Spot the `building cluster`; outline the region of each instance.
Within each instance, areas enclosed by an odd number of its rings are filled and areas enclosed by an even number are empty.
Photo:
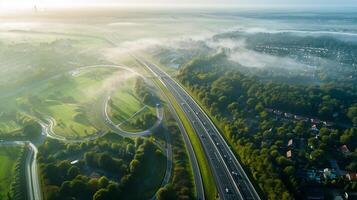
[[[298,137],[293,136],[288,139],[282,148],[285,150],[285,157],[298,163],[297,172],[299,179],[309,185],[313,185],[315,187],[311,187],[311,192],[308,188],[307,195],[308,199],[326,199],[325,196],[326,192],[322,186],[327,182],[332,182],[340,180],[355,182],[357,181],[357,173],[348,171],[340,168],[338,161],[331,158],[329,158],[329,165],[320,168],[311,166],[306,168],[309,158],[313,159],[311,154],[305,154],[307,159],[302,159],[301,155],[309,151],[313,151],[315,147],[307,145],[307,140],[304,136]],[[267,109],[268,112],[274,116],[276,120],[288,122],[305,122],[311,126],[310,131],[314,135],[316,140],[320,138],[320,129],[324,127],[332,131],[334,127],[333,123],[314,118],[297,115],[291,113],[283,112],[279,110]],[[341,159],[346,158],[348,159],[352,154],[347,144],[344,144],[335,149],[341,157]],[[343,192],[336,190],[336,194],[333,199],[347,199],[351,199],[352,194]]]

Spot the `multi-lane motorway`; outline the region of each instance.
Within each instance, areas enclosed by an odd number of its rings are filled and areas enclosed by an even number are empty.
[[[37,166],[37,155],[38,151],[34,144],[30,143],[32,142],[27,142],[28,146],[30,150],[29,154],[26,160],[26,178],[28,182],[27,187],[28,185],[28,196],[30,200],[41,200],[42,198],[39,180],[39,178]]]
[[[221,199],[249,199],[260,200],[260,198],[254,187],[230,148],[213,123],[205,113],[189,94],[174,80],[170,76],[155,65],[142,58],[138,58],[139,62],[146,66],[152,73],[159,78],[164,85],[173,95],[178,102],[197,133],[207,157],[215,179],[219,195]]]
[[[25,145],[28,150],[26,158],[26,167],[25,172],[26,178],[27,184],[26,182],[27,192],[27,199],[32,200],[41,200],[42,198],[42,192],[41,194],[39,179],[37,165],[37,155],[38,151],[35,145],[29,141],[4,141],[0,140],[0,145],[17,145],[15,146],[21,145],[19,146]]]

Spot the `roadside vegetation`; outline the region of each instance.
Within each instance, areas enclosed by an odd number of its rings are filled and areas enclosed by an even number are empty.
[[[15,199],[20,199],[26,197],[26,194],[22,191],[26,191],[26,185],[25,172],[24,170],[26,154],[25,147],[22,145],[8,145],[6,146],[0,146],[0,159],[2,164],[0,166],[0,199],[8,200]]]
[[[344,88],[341,83],[334,85],[319,85],[307,87],[277,82],[264,82],[255,77],[244,75],[236,68],[224,65],[224,54],[219,54],[214,56],[195,59],[181,67],[177,77],[181,82],[201,104],[219,128],[246,168],[248,173],[268,199],[283,199],[302,198],[310,195],[309,187],[320,188],[325,187],[330,188],[334,191],[356,191],[356,182],[350,181],[344,175],[337,172],[327,173],[323,169],[331,169],[331,163],[338,162],[339,168],[353,173],[356,169],[356,158],[357,144],[354,139],[357,135],[357,129],[353,127],[355,114],[354,109],[356,102],[356,91],[352,88]],[[341,149],[344,145],[348,146],[348,156]],[[312,172],[317,172],[313,178],[307,175]],[[327,196],[332,194],[326,191]]]
[[[15,116],[6,116],[12,120],[8,119],[17,125],[17,129],[6,133],[6,129],[1,129],[0,131],[4,131],[5,132],[0,132],[0,139],[5,139],[26,140],[30,140],[38,138],[39,135],[40,137],[41,131],[41,127],[37,122],[36,120],[20,112],[16,112]],[[4,126],[1,127],[4,128]]]
[[[171,141],[173,158],[173,168],[171,176],[172,178],[170,183],[159,189],[157,193],[157,200],[180,199],[195,199],[194,193],[195,191],[194,183],[193,174],[189,159],[187,150],[183,140],[182,135],[175,120],[172,117],[171,113],[167,112],[166,111],[165,116],[164,127],[159,131],[163,132],[171,137]]]
[[[73,198],[86,200],[91,199],[97,200],[104,199],[136,199],[149,198],[154,195],[161,183],[165,170],[166,160],[162,151],[149,139],[139,137],[134,140],[123,138],[113,133],[109,133],[105,136],[92,141],[79,143],[65,143],[55,140],[48,139],[43,145],[39,147],[39,158],[42,186],[45,199],[62,199]]]
[[[27,190],[27,186],[26,169],[27,165],[26,164],[26,160],[29,152],[27,144],[23,146],[22,147],[21,145],[19,157],[18,155],[16,162],[15,167],[14,177],[11,183],[11,188],[10,193],[8,197],[10,197],[9,200],[15,200],[26,199],[28,195]]]
[[[193,147],[196,156],[198,161],[204,187],[205,195],[206,199],[215,199],[217,195],[217,190],[215,186],[215,181],[210,168],[209,164],[202,147],[198,137],[195,132],[193,128],[187,118],[186,118],[184,113],[180,108],[174,97],[172,95],[157,79],[156,82],[157,84],[163,92],[171,103],[178,115],[183,125],[187,132]]]

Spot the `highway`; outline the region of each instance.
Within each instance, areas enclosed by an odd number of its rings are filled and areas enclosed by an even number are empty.
[[[137,60],[149,69],[153,74],[159,78],[164,85],[173,95],[179,104],[194,128],[200,140],[211,167],[217,186],[219,195],[221,199],[245,199],[260,200],[260,198],[254,187],[230,148],[213,123],[205,113],[189,94],[174,80],[170,76],[155,65],[146,61],[142,58],[138,59]]]
[[[29,200],[41,200],[42,198],[39,180],[37,164],[37,155],[38,151],[35,145],[29,141],[0,141],[0,145],[25,145],[28,149],[26,159],[26,168],[25,170],[27,190],[27,195]]]
[[[26,177],[28,184],[28,196],[30,200],[40,200],[42,199],[40,186],[39,182],[39,178],[37,164],[37,153],[38,153],[37,149],[31,142],[27,142],[27,144],[29,148],[30,149],[29,154],[26,160]]]
[[[38,176],[36,159],[37,155],[37,149],[32,143],[29,145],[30,151],[26,160],[26,171],[27,187],[28,198],[32,200],[37,199],[41,200],[42,198],[39,183],[39,176]],[[189,152],[190,160],[192,164],[196,190],[198,200],[204,200],[204,194],[202,180],[198,165],[193,149],[186,132],[182,124],[178,121],[179,126],[181,131],[185,133],[184,136],[184,140]],[[48,137],[68,142],[79,142],[84,140],[68,139],[53,132],[53,127],[56,123],[54,119],[49,117],[44,120],[48,122],[47,123],[43,121],[39,120],[39,124],[42,126],[43,134]],[[50,80],[60,77],[61,74],[58,74],[51,77],[35,83],[20,88],[5,95],[0,95],[0,99],[5,98],[16,95],[22,92],[29,90],[29,88],[36,87],[43,84],[48,82]],[[172,148],[170,144],[168,144],[165,152],[168,158],[168,163],[164,179],[162,182],[162,186],[166,184],[170,181],[172,168]],[[69,72],[73,76],[78,76],[81,70],[83,69],[100,67],[117,68],[125,69],[137,74],[137,75],[142,76],[130,68],[116,65],[92,65],[73,70]],[[106,38],[102,38],[98,37],[112,46],[117,47],[116,43]],[[123,132],[112,126],[109,120],[105,123],[116,130],[115,132],[123,134]],[[161,120],[157,120],[161,123],[162,109],[157,109],[157,114]],[[85,139],[88,140],[92,140],[103,135],[102,131],[99,135],[95,135],[92,137]],[[50,32],[49,34],[67,35],[62,33],[56,33]],[[33,32],[39,34],[45,34],[45,32]],[[173,111],[172,105],[169,110]],[[174,118],[178,119],[177,113]],[[16,141],[12,141],[9,143],[16,143]],[[147,132],[140,134],[147,135]],[[0,141],[1,144],[6,142]],[[79,35],[84,37],[87,35]],[[21,140],[19,143],[23,143]]]
[[[181,133],[182,133],[185,144],[188,151],[188,156],[189,156],[193,172],[193,174],[196,190],[196,199],[201,200],[205,200],[204,186],[203,185],[202,178],[198,162],[191,142],[184,126],[180,120],[178,115],[172,104],[169,100],[165,93],[161,90],[159,86],[157,86],[160,91],[162,92],[163,96],[168,104],[168,107],[171,113],[178,124]]]

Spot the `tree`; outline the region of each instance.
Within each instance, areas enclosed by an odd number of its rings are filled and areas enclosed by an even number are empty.
[[[346,130],[345,130],[343,134],[340,137],[340,142],[343,144],[347,144],[350,149],[353,149],[357,147],[357,128],[351,128]]]
[[[87,152],[84,154],[84,158],[86,165],[90,166],[94,167],[92,166],[97,166],[97,163],[95,159],[95,153],[93,152]]]
[[[51,185],[51,186],[46,187],[46,193],[45,191],[46,197],[49,200],[58,200],[59,198],[59,192],[60,190],[58,186]]]
[[[348,110],[347,116],[349,117],[354,124],[357,124],[357,105],[353,105],[355,106],[351,106]]]
[[[101,188],[106,188],[108,186],[109,182],[108,178],[105,176],[103,176],[99,178],[98,182],[98,186]]]
[[[357,162],[352,162],[346,166],[346,170],[347,169],[351,171],[357,171]]]
[[[130,154],[134,154],[135,153],[135,149],[134,145],[129,143],[128,145],[127,143],[126,149],[126,153]]]
[[[166,200],[177,199],[176,194],[175,196],[175,191],[173,189],[172,185],[167,185],[163,187],[158,190],[157,196],[157,200]]]
[[[76,178],[77,179],[72,180],[71,183],[71,187],[72,195],[78,199],[87,199],[91,197],[90,191],[87,184],[87,180],[84,180]]]
[[[319,149],[312,151],[310,155],[311,160],[317,164],[320,164],[324,162],[325,160],[325,156],[326,156],[324,151],[320,149]]]
[[[67,172],[67,176],[69,179],[73,179],[74,178],[79,174],[80,174],[80,169],[76,166],[72,166],[72,168],[71,166]]]
[[[140,161],[136,159],[134,159],[130,162],[130,166],[128,167],[130,167],[130,171],[131,173],[135,173],[136,172],[140,165]]]
[[[142,143],[143,145],[144,139],[141,137],[137,137],[135,140],[135,148],[138,148]]]
[[[23,130],[24,134],[28,136],[31,139],[33,139],[41,134],[41,130],[42,128],[37,122],[33,121],[29,122],[28,121],[25,125],[24,129]]]
[[[88,185],[89,188],[93,193],[98,190],[99,184],[98,179],[94,178],[93,178],[89,180]]]
[[[101,167],[103,169],[113,172],[116,170],[117,170],[117,166],[115,162],[109,153],[104,153],[100,155],[99,160],[99,167]]]
[[[288,166],[284,168],[284,172],[287,176],[291,176],[294,175],[295,171],[295,170],[294,166]]]
[[[70,181],[66,181],[64,182],[63,182],[61,186],[59,191],[61,196],[64,197],[68,195],[71,195],[71,189],[72,191],[71,187],[71,183]]]
[[[109,193],[110,192],[106,189],[103,188],[99,189],[95,194],[94,193],[93,200],[108,200],[110,198]]]

